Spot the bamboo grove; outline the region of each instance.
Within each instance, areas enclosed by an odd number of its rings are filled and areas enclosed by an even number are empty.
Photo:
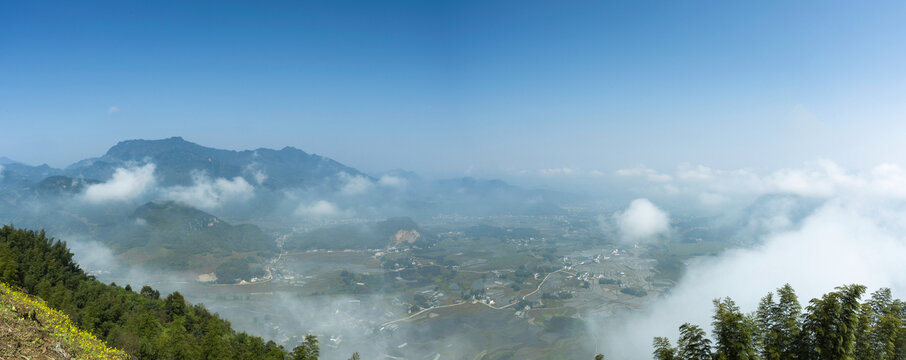
[[[699,326],[688,323],[680,325],[678,342],[674,346],[666,337],[656,337],[653,341],[653,358],[657,360],[780,360],[796,359],[819,360],[885,360],[906,359],[906,303],[892,297],[889,289],[883,288],[871,294],[862,302],[867,287],[860,285],[847,285],[838,287],[833,291],[813,300],[803,309],[792,287],[788,284],[762,298],[755,313],[743,314],[731,298],[715,299],[711,337]]]

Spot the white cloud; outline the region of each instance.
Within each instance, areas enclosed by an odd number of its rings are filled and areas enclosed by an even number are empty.
[[[577,170],[566,167],[561,168],[552,168],[539,170],[540,174],[545,176],[568,175],[572,175],[578,172]]]
[[[616,170],[617,175],[627,177],[637,177],[642,176],[646,177],[649,181],[656,182],[669,182],[673,180],[673,177],[667,174],[661,173],[653,169],[642,166],[639,167]]]
[[[340,215],[341,213],[337,206],[330,202],[324,200],[320,200],[312,203],[303,203],[298,206],[294,212],[295,216],[306,217],[315,217],[319,218],[324,217],[330,217]]]
[[[4,169],[4,167],[1,163],[0,165],[0,179],[1,181],[4,177],[3,173]]]
[[[675,195],[683,193],[699,197],[703,204],[713,204],[722,202],[715,200],[732,198],[741,195],[757,196],[767,194],[790,194],[808,197],[828,199],[841,196],[868,196],[881,197],[894,196],[906,199],[906,171],[896,164],[881,164],[868,171],[849,171],[830,160],[818,160],[797,168],[786,168],[762,174],[750,169],[722,170],[699,165],[694,166],[686,164],[680,165],[677,169],[675,178],[652,169],[642,167],[618,170],[617,174],[623,176],[644,176],[653,183],[661,183],[675,179],[671,184],[677,184]]]
[[[155,164],[149,163],[140,167],[117,168],[114,173],[111,179],[106,182],[88,186],[82,195],[83,200],[93,203],[99,203],[113,201],[126,201],[135,199],[152,190],[156,183],[154,176]]]
[[[262,170],[258,169],[260,170],[256,170],[253,174],[253,176],[255,180],[258,185],[263,185],[264,182],[268,179],[268,175]]]
[[[715,175],[714,170],[708,167],[702,165],[694,166],[694,167],[688,164],[681,164],[678,169],[677,174],[677,178],[684,180],[702,181],[709,180],[713,179]]]
[[[352,176],[344,172],[339,175],[344,184],[341,189],[340,192],[345,195],[357,195],[369,192],[374,187],[374,183],[369,179],[363,176],[359,175]]]
[[[254,187],[241,177],[236,177],[231,180],[223,178],[212,179],[202,172],[194,172],[192,175],[193,181],[193,185],[189,186],[175,186],[164,189],[162,196],[167,199],[181,202],[201,209],[208,210],[215,209],[224,205],[225,203],[237,201],[242,202],[251,199],[254,195]]]
[[[108,112],[107,110],[108,115],[116,113],[120,111],[120,109],[116,106],[111,106],[110,108],[109,106]]]
[[[378,180],[378,184],[386,187],[403,188],[407,185],[408,181],[404,178],[396,176],[388,175],[384,175]]]
[[[669,231],[669,218],[666,212],[665,212],[645,198],[633,200],[625,211],[614,214],[614,219],[621,236],[624,241],[632,242],[649,240],[658,235],[664,234]]]
[[[243,168],[243,173],[250,176],[259,186],[263,184],[269,177],[267,173],[263,170],[258,167],[260,166],[258,163],[253,161],[247,165]],[[260,156],[257,151],[253,152],[253,157],[256,158]]]
[[[667,336],[675,341],[679,324],[688,321],[709,329],[712,306],[711,299],[730,296],[739,304],[743,312],[754,311],[761,297],[788,282],[797,290],[801,303],[806,304],[810,299],[832,290],[835,286],[854,283],[865,284],[871,292],[881,287],[890,287],[896,297],[902,297],[906,288],[906,262],[902,261],[906,248],[903,232],[906,227],[906,216],[902,202],[879,209],[876,202],[863,207],[857,202],[834,199],[805,219],[800,228],[771,235],[760,245],[754,248],[732,250],[719,257],[702,258],[690,266],[678,285],[672,289],[669,295],[650,304],[648,312],[631,316],[622,324],[612,324],[597,330],[604,333],[604,346],[608,352],[607,357],[624,358],[650,358],[652,336]]]

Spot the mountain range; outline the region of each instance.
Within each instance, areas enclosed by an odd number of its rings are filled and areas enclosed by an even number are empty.
[[[289,147],[278,150],[263,148],[239,151],[210,148],[185,140],[179,136],[157,140],[129,140],[119,142],[101,156],[82,160],[61,169],[46,165],[31,166],[3,158],[5,163],[0,171],[0,201],[13,202],[24,197],[81,192],[86,186],[111,179],[118,169],[153,163],[155,183],[160,186],[192,186],[199,177],[232,180],[239,178],[257,188],[279,192],[303,190],[310,194],[321,195],[359,193],[355,186],[343,188],[348,185],[361,185],[361,189],[376,189],[384,195],[375,195],[368,199],[344,197],[333,200],[348,206],[355,206],[371,202],[372,207],[406,208],[417,213],[457,213],[466,209],[473,209],[483,214],[519,212],[532,214],[558,212],[560,203],[574,198],[567,194],[550,191],[524,189],[499,180],[484,180],[469,178],[426,180],[411,172],[403,170],[394,170],[378,176],[373,176],[329,158]],[[389,185],[379,180],[383,176],[394,180]]]

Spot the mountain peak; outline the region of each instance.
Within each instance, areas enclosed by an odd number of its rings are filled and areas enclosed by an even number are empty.
[[[267,186],[277,188],[318,186],[322,185],[337,186],[336,179],[339,172],[358,176],[361,172],[330,159],[289,146],[284,147],[280,150],[263,148],[239,151],[210,148],[191,142],[177,136],[163,139],[153,140],[138,139],[122,141],[113,146],[100,158],[84,160],[72,165],[65,170],[74,177],[101,179],[109,179],[117,168],[148,162],[156,164],[155,176],[162,185],[190,185],[195,181],[194,174],[201,172],[212,178],[228,178],[242,177],[250,183],[258,181],[259,173],[267,176]]]
[[[107,157],[112,157],[121,160],[141,160],[135,157],[152,156],[163,152],[206,149],[199,145],[185,140],[181,137],[177,136],[158,140],[152,140],[138,139],[121,141],[109,149],[105,155]]]

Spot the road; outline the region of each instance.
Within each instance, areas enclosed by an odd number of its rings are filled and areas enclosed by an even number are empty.
[[[474,304],[471,302],[462,302],[462,303],[437,306],[427,308],[421,310],[406,317],[386,322],[381,325],[382,327],[399,322],[406,321],[428,312],[435,310],[470,304]],[[577,274],[573,274],[561,269],[548,273],[539,284],[535,290],[521,297],[522,301],[528,297],[538,292],[551,275],[560,272],[574,276]],[[518,304],[518,302],[513,302],[503,306],[497,307],[484,302],[477,302],[495,310],[502,310]]]

